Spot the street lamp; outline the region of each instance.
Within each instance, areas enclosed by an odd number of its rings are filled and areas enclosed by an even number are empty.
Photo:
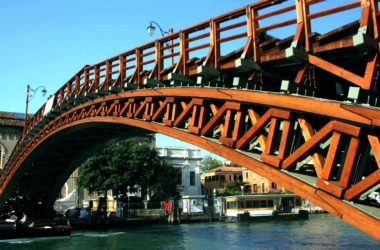
[[[38,91],[39,90],[41,89],[41,92],[43,96],[45,96],[47,92],[46,87],[44,86],[40,86],[36,88],[35,89],[31,88],[29,84],[27,84],[26,104],[25,120],[24,123],[24,133],[27,127],[28,121],[28,104],[33,98]]]
[[[242,185],[240,186],[242,194],[243,196],[244,193],[244,185]]]
[[[172,29],[171,27],[168,31],[164,31],[158,23],[154,21],[150,21],[150,23],[148,27],[146,29],[149,35],[152,36],[154,33],[156,28],[155,27],[155,26],[159,28],[160,31],[162,36],[164,36],[170,33],[172,33]]]
[[[150,23],[148,27],[146,29],[148,34],[151,36],[154,34],[156,28],[155,27],[155,26],[159,28],[160,31],[162,36],[164,36],[173,33],[173,28],[169,28],[169,30],[168,31],[164,31],[158,23],[154,21],[150,21]],[[174,48],[172,46],[170,49],[171,54],[175,53],[174,52]],[[167,41],[165,42],[164,43],[167,48],[169,46],[169,42]],[[174,58],[175,57],[171,56],[171,61],[173,65],[174,63]],[[173,45],[173,41],[171,40],[170,44]]]

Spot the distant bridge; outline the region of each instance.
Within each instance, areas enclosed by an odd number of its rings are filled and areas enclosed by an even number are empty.
[[[379,240],[380,218],[379,204],[371,201],[367,196],[380,188],[380,151],[379,130],[380,126],[379,93],[379,51],[378,0],[358,0],[340,5],[333,1],[328,1],[332,6],[322,9],[323,0],[262,0],[182,30],[92,65],[85,66],[61,87],[29,121],[0,178],[0,201],[5,202],[9,197],[22,196],[32,205],[39,201],[51,207],[61,187],[67,178],[88,154],[101,147],[109,138],[129,136],[147,131],[158,132],[187,142],[226,158],[276,182]],[[317,19],[339,18],[349,11],[357,9],[360,18],[322,35],[314,31],[313,22]],[[277,30],[289,33],[289,37],[280,39],[274,35]]]

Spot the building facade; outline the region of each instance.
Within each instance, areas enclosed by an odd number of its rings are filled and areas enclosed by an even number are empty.
[[[276,183],[249,170],[245,168],[243,168],[242,174],[244,186],[244,191],[247,193],[261,193],[278,192],[282,191],[283,188]]]
[[[14,148],[23,130],[24,124],[25,115],[23,113],[5,112],[0,112],[0,170],[4,167]]]
[[[177,186],[177,190],[181,196],[188,195],[200,195],[202,194],[200,178],[200,163],[202,160],[201,153],[200,149],[192,149],[177,147],[157,147],[157,149],[159,156],[163,157],[171,163],[178,171],[179,178],[179,182]]]
[[[220,166],[220,167],[215,168],[210,170],[205,173],[203,173],[201,177],[201,181],[203,186],[203,191],[205,195],[213,195],[214,189],[220,189],[224,188],[226,183],[233,182],[241,182],[243,181],[242,174],[243,168],[239,167]]]

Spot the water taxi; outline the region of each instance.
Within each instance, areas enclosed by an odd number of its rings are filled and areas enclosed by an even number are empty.
[[[308,219],[308,212],[302,209],[302,203],[301,198],[293,194],[260,194],[258,195],[240,195],[223,197],[222,205],[222,217],[224,217],[226,221],[253,221],[276,220],[307,219]]]

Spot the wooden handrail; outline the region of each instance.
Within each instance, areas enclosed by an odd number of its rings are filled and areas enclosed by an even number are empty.
[[[155,63],[162,65],[164,60],[168,58],[172,58],[169,66],[174,66],[178,64],[180,60],[189,60],[187,53],[207,48],[214,51],[214,61],[216,65],[220,57],[220,49],[218,49],[222,43],[247,37],[247,42],[249,34],[258,34],[291,25],[297,23],[296,17],[269,24],[268,26],[251,25],[251,23],[278,15],[296,10],[296,4],[291,0],[261,0],[254,3],[186,28],[181,31],[169,34],[160,38],[106,59],[91,66],[87,66],[81,69],[60,88],[54,94],[57,98],[56,106],[62,102],[67,101],[69,96],[78,93],[83,93],[90,90],[89,86],[89,81],[93,81],[92,89],[97,84],[101,84],[100,80],[111,81],[113,76],[119,73],[119,78],[125,79],[131,77],[144,70],[144,65]],[[307,14],[301,18],[307,22],[313,19],[334,14],[354,8],[361,7],[361,1],[357,0],[351,3],[347,3],[336,7]],[[42,116],[45,105],[44,104],[31,119],[29,126],[31,127],[37,123]],[[247,26],[247,32],[242,32],[236,29],[235,33],[224,37],[220,37],[220,33],[242,27]],[[300,3],[308,7],[324,1],[322,0],[300,0]],[[214,39],[212,42],[192,45],[190,43],[206,38]],[[259,11],[274,6],[278,8],[264,14],[260,14]],[[241,21],[240,17],[246,16],[250,16],[248,12],[257,13],[254,17]],[[256,49],[260,41],[257,36],[254,41]],[[159,54],[166,50],[172,50],[169,54],[165,55]],[[278,4],[283,3],[289,1],[290,5],[284,7]],[[205,33],[190,35],[203,30],[207,31]],[[154,57],[144,61],[143,58],[154,55]],[[187,70],[186,63],[182,66],[185,73]],[[307,32],[311,33],[313,31],[308,27]],[[174,52],[174,48],[178,48],[179,52]],[[156,46],[157,41],[162,46]],[[205,58],[210,52],[203,55]],[[135,72],[129,73],[133,68]],[[136,81],[137,85],[143,83]],[[156,77],[161,78],[160,73]],[[259,54],[258,50],[253,53]],[[224,22],[226,26],[221,26]],[[304,39],[309,39],[306,35]],[[377,4],[378,0],[373,1]],[[156,51],[159,48],[160,52]]]

